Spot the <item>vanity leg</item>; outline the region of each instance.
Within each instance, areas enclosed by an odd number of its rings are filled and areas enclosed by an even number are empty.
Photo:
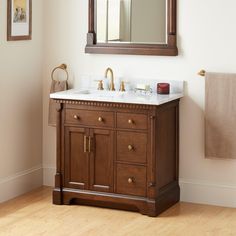
[[[61,128],[61,124],[62,120],[61,115],[62,107],[63,107],[61,103],[56,103],[56,108],[57,114],[56,112],[57,123],[56,127],[57,141],[57,147],[56,152],[57,160],[56,165],[57,171],[55,177],[55,187],[53,191],[53,204],[60,205],[64,204],[63,203],[62,184],[61,165],[61,132],[62,132]]]
[[[56,188],[53,190],[53,204],[58,205],[62,205],[63,204],[62,199],[62,193],[60,189]]]
[[[53,204],[59,205],[63,204],[63,199],[62,190],[60,186],[62,186],[61,183],[61,174],[59,173],[58,172],[55,176],[55,187],[53,191]]]

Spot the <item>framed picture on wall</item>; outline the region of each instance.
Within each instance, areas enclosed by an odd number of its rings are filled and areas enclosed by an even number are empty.
[[[6,0],[8,1],[7,12],[7,40],[9,41],[22,40],[31,40],[32,36],[32,0]]]

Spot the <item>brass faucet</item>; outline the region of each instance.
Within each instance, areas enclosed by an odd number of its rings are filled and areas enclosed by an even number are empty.
[[[114,79],[114,75],[112,69],[111,68],[107,68],[105,72],[105,78],[108,78],[108,74],[110,71],[111,79],[109,86],[109,90],[111,91],[115,91]]]

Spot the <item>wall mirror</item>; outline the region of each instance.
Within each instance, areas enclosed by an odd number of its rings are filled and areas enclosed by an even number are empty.
[[[178,55],[178,52],[176,44],[176,0],[89,0],[89,27],[87,37],[87,44],[85,49],[85,53],[111,54],[124,54],[147,55],[157,55],[174,56]]]

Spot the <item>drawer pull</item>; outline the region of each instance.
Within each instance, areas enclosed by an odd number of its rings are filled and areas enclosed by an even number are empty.
[[[130,151],[134,150],[134,147],[132,145],[128,145],[128,150]]]
[[[134,178],[130,177],[132,178],[128,178],[128,182],[129,184],[134,183]]]
[[[78,115],[74,115],[73,118],[77,120],[79,120],[79,116]]]
[[[99,122],[103,122],[103,118],[101,117],[99,117],[98,120]]]
[[[87,151],[87,138],[88,137],[84,136],[84,153],[88,152]]]
[[[91,137],[89,135],[89,139],[88,150],[89,154],[91,151]]]
[[[132,119],[129,119],[128,122],[129,124],[133,124],[134,123]]]

